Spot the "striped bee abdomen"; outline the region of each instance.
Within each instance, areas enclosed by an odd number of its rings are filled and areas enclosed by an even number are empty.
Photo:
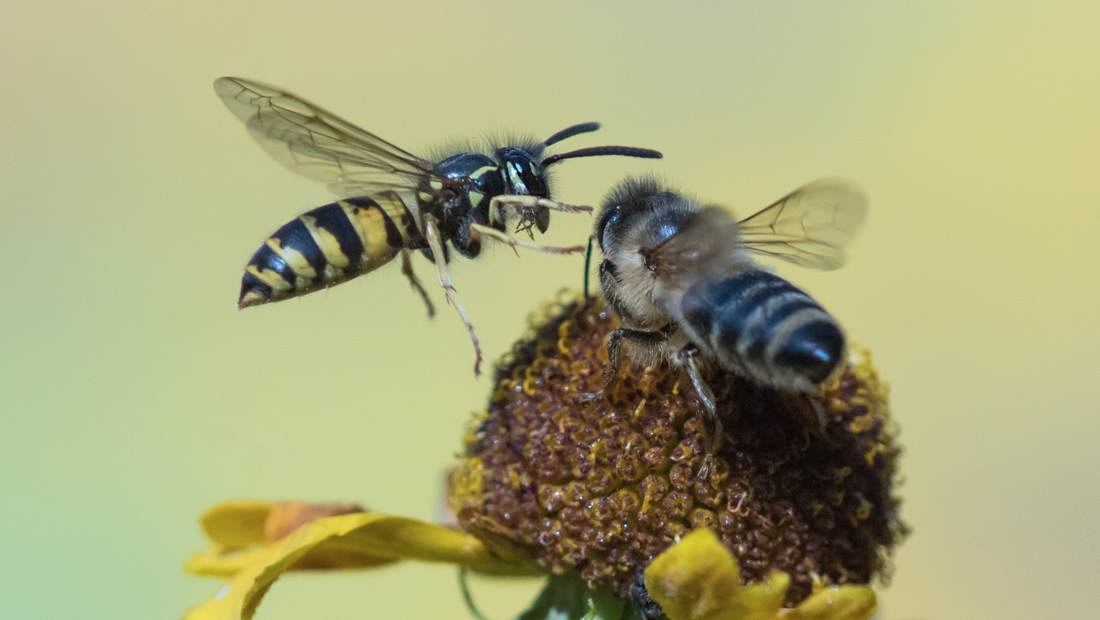
[[[316,208],[299,216],[276,231],[252,257],[246,267],[238,305],[242,308],[290,298],[341,283],[386,264],[403,249],[417,249],[425,246],[412,214],[396,192],[382,192],[369,197],[350,198]]]
[[[780,389],[792,389],[805,392],[813,391],[838,365],[844,353],[845,339],[836,321],[810,296],[785,280],[766,271],[752,270],[719,282],[698,282],[685,293],[681,303],[684,319],[699,341],[708,345],[725,367],[745,374],[761,383]]]

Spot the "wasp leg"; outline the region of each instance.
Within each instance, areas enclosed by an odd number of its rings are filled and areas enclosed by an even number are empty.
[[[433,318],[435,313],[434,307],[425,290],[416,276],[413,271],[411,260],[411,253],[406,250],[402,250],[402,272],[408,279],[414,291],[418,293],[426,305],[429,318]]]
[[[489,219],[490,225],[503,227],[504,221],[500,214],[505,206],[524,207],[529,209],[540,208],[575,213],[585,212],[590,214],[593,210],[591,206],[566,204],[535,196],[523,195],[498,195],[491,199],[489,207]]]
[[[651,346],[665,342],[671,337],[675,329],[671,323],[656,331],[645,331],[626,328],[618,328],[609,332],[606,341],[606,345],[609,358],[609,367],[605,379],[605,387],[610,386],[617,374],[621,361],[621,348],[623,339],[639,344]]]
[[[704,445],[704,457],[698,473],[699,478],[706,479],[714,465],[715,456],[722,443],[723,435],[723,428],[721,420],[717,414],[714,394],[703,379],[701,372],[696,361],[698,350],[694,345],[690,344],[680,351],[679,356],[683,367],[690,380],[697,395],[708,417],[714,424],[713,432],[708,432]]]
[[[435,261],[439,283],[443,287],[448,303],[455,307],[468,331],[474,347],[476,355],[474,370],[475,376],[480,376],[480,364],[482,360],[482,353],[474,328],[463,307],[458,300],[455,289],[452,284],[445,262],[442,236],[435,221],[429,220],[425,224],[426,237]]]
[[[481,234],[511,246],[518,256],[518,251],[514,250],[517,246],[549,253],[558,254],[571,254],[585,251],[585,246],[573,246],[567,247],[549,246],[528,242],[521,241],[516,239],[507,233],[481,224],[472,223],[470,228]]]

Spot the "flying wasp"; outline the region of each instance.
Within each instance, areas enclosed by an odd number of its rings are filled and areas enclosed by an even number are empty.
[[[246,266],[238,304],[242,308],[287,299],[339,284],[382,266],[401,255],[403,273],[427,305],[429,316],[435,315],[433,305],[412,270],[410,254],[418,249],[433,263],[449,304],[454,305],[471,337],[476,356],[475,375],[479,374],[482,355],[474,329],[458,299],[448,272],[449,247],[468,259],[479,256],[483,237],[545,252],[565,254],[583,251],[583,246],[557,247],[519,241],[506,231],[509,220],[516,219],[515,232],[526,232],[533,239],[533,227],[544,233],[548,227],[550,211],[590,212],[592,207],[569,205],[550,200],[547,168],[564,160],[582,157],[613,155],[655,159],[663,156],[655,150],[618,146],[591,147],[543,157],[544,149],[570,137],[599,129],[599,123],[583,123],[566,128],[540,142],[528,141],[513,145],[494,146],[486,152],[451,152],[431,160],[418,157],[295,95],[267,85],[236,77],[221,77],[213,83],[217,94],[267,153],[294,172],[323,183],[343,199],[306,212],[280,228],[258,249]]]
[[[812,394],[839,364],[845,352],[845,338],[838,322],[808,294],[754,262],[753,255],[766,255],[816,269],[835,269],[844,262],[843,248],[852,240],[866,218],[867,200],[860,191],[839,180],[821,180],[804,186],[739,222],[722,206],[703,204],[669,189],[650,177],[623,181],[606,197],[593,235],[604,257],[598,271],[603,292],[624,323],[609,334],[607,344],[611,367],[608,380],[614,379],[626,340],[628,357],[643,366],[665,361],[685,371],[704,409],[718,425],[714,394],[704,380],[701,368],[711,363],[776,390]],[[712,440],[720,440],[720,427]]]

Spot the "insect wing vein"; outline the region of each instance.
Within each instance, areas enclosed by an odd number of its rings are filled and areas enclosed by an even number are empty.
[[[845,181],[825,179],[805,185],[766,208],[742,220],[740,226],[744,247],[754,252],[788,261],[805,267],[828,270],[840,267],[845,259],[844,247],[854,238],[866,217],[867,205],[866,195]]]
[[[331,113],[299,97],[273,87],[240,78],[224,77],[215,81],[215,90],[232,113],[244,122],[251,136],[271,156],[289,169],[307,178],[326,183],[332,191],[347,196],[351,187],[361,195],[386,190],[410,190],[426,184],[420,181],[436,177],[432,163],[417,157]]]

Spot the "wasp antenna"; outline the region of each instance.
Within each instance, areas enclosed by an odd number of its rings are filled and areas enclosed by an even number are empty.
[[[592,132],[600,129],[600,124],[596,122],[590,122],[574,125],[566,128],[554,134],[542,142],[544,146],[550,146],[556,143],[579,134]]]
[[[567,159],[582,157],[614,155],[641,158],[659,159],[663,157],[662,153],[654,150],[634,147],[612,146],[590,147],[553,155],[543,160],[540,164],[545,167]]]

